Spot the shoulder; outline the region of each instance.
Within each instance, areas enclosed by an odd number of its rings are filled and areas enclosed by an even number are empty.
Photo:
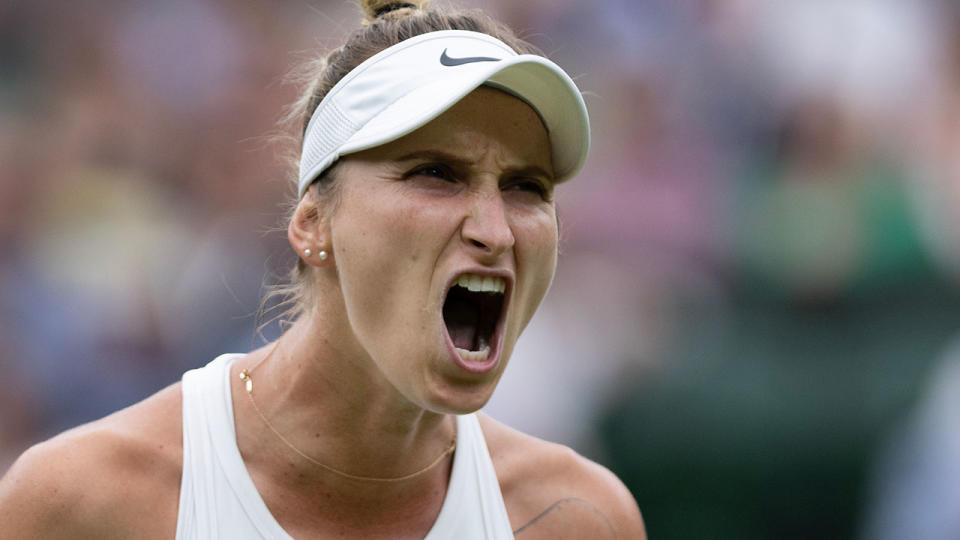
[[[102,419],[66,432],[27,450],[0,480],[0,523],[4,523],[4,532],[18,538],[128,537],[135,531],[139,537],[172,536],[176,521],[182,453],[179,385],[174,385],[137,404]],[[172,525],[168,522],[172,511]]]
[[[478,415],[497,475],[514,532],[519,539],[554,538],[597,538],[646,539],[642,517],[633,496],[619,478],[606,468],[582,456],[565,446],[547,442],[512,429],[484,415]]]

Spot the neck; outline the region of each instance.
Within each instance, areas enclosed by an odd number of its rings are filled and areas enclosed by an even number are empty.
[[[348,335],[313,315],[300,319],[280,340],[271,356],[257,366],[276,345],[271,344],[236,362],[231,375],[234,407],[237,413],[238,442],[246,442],[247,454],[294,463],[302,474],[337,482],[357,483],[347,477],[339,478],[296,453],[269,430],[254,408],[238,375],[242,369],[251,370],[251,378],[256,381],[253,399],[267,421],[298,451],[330,468],[356,476],[376,478],[397,478],[419,471],[431,464],[449,447],[455,430],[453,418],[428,411],[407,400],[382,377],[369,358],[345,339],[333,339],[337,335]],[[439,465],[438,471],[450,469]]]

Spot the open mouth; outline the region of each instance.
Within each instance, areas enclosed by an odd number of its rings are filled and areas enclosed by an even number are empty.
[[[442,309],[444,322],[450,339],[461,359],[467,362],[481,362],[487,359],[494,341],[504,305],[506,280],[500,277],[465,274],[460,276],[448,292]]]

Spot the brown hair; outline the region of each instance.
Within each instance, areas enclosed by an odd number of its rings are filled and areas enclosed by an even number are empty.
[[[314,111],[329,91],[346,75],[364,61],[381,51],[412,37],[430,32],[446,30],[464,30],[485,33],[502,41],[519,53],[543,55],[536,47],[518,37],[510,28],[478,10],[429,7],[430,0],[414,0],[410,2],[395,2],[388,0],[359,0],[365,16],[361,26],[348,37],[345,44],[322,57],[307,63],[298,79],[305,81],[305,90],[289,109],[284,120],[298,124],[295,147],[301,148],[307,126]],[[299,257],[295,266],[291,269],[286,283],[269,287],[261,303],[259,318],[272,310],[280,313],[259,326],[262,327],[277,319],[293,320],[302,314],[313,301],[309,267]],[[337,198],[336,163],[314,180],[304,197],[328,198],[335,207]],[[279,298],[278,304],[266,309],[268,303]],[[293,200],[289,206],[293,209],[297,206],[297,201]],[[292,173],[293,184],[296,185],[297,175]],[[298,154],[294,160],[298,166]],[[287,216],[287,224],[293,210]]]

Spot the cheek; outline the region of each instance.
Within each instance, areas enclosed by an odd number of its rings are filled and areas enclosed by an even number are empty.
[[[388,281],[397,271],[407,267],[407,262],[418,259],[420,254],[415,251],[420,243],[418,236],[423,233],[417,229],[418,217],[414,209],[405,207],[403,200],[392,195],[390,187],[378,190],[354,191],[342,201],[332,227],[333,241],[340,260],[345,279],[366,279],[373,276],[373,282]]]
[[[515,221],[514,225],[518,237],[529,238],[529,242],[524,242],[522,246],[529,259],[538,266],[534,273],[539,275],[548,274],[548,280],[552,278],[557,262],[559,237],[558,232],[558,223],[555,211],[551,209],[525,215]]]
[[[410,325],[423,326],[424,322],[411,311],[411,306],[425,306],[438,247],[443,245],[443,232],[437,209],[421,204],[410,204],[405,197],[396,197],[388,187],[375,192],[355,193],[343,200],[332,231],[338,262],[338,275],[348,317],[356,333],[371,339],[392,334],[411,335]]]
[[[387,225],[393,220],[388,208],[378,204],[376,198],[356,196],[345,197],[332,224],[331,233],[336,259],[338,279],[348,317],[355,329],[359,330],[379,324],[378,316],[396,302],[390,295],[397,291],[396,282],[404,278],[400,274],[405,266],[401,260],[407,250],[402,243],[404,238]]]
[[[531,220],[517,224],[518,238],[528,238],[528,241],[518,242],[518,270],[523,277],[526,292],[523,299],[524,303],[529,307],[529,314],[525,317],[524,325],[528,322],[545,295],[552,281],[556,269],[558,253],[558,242],[556,220],[554,216],[545,216],[541,219]]]

